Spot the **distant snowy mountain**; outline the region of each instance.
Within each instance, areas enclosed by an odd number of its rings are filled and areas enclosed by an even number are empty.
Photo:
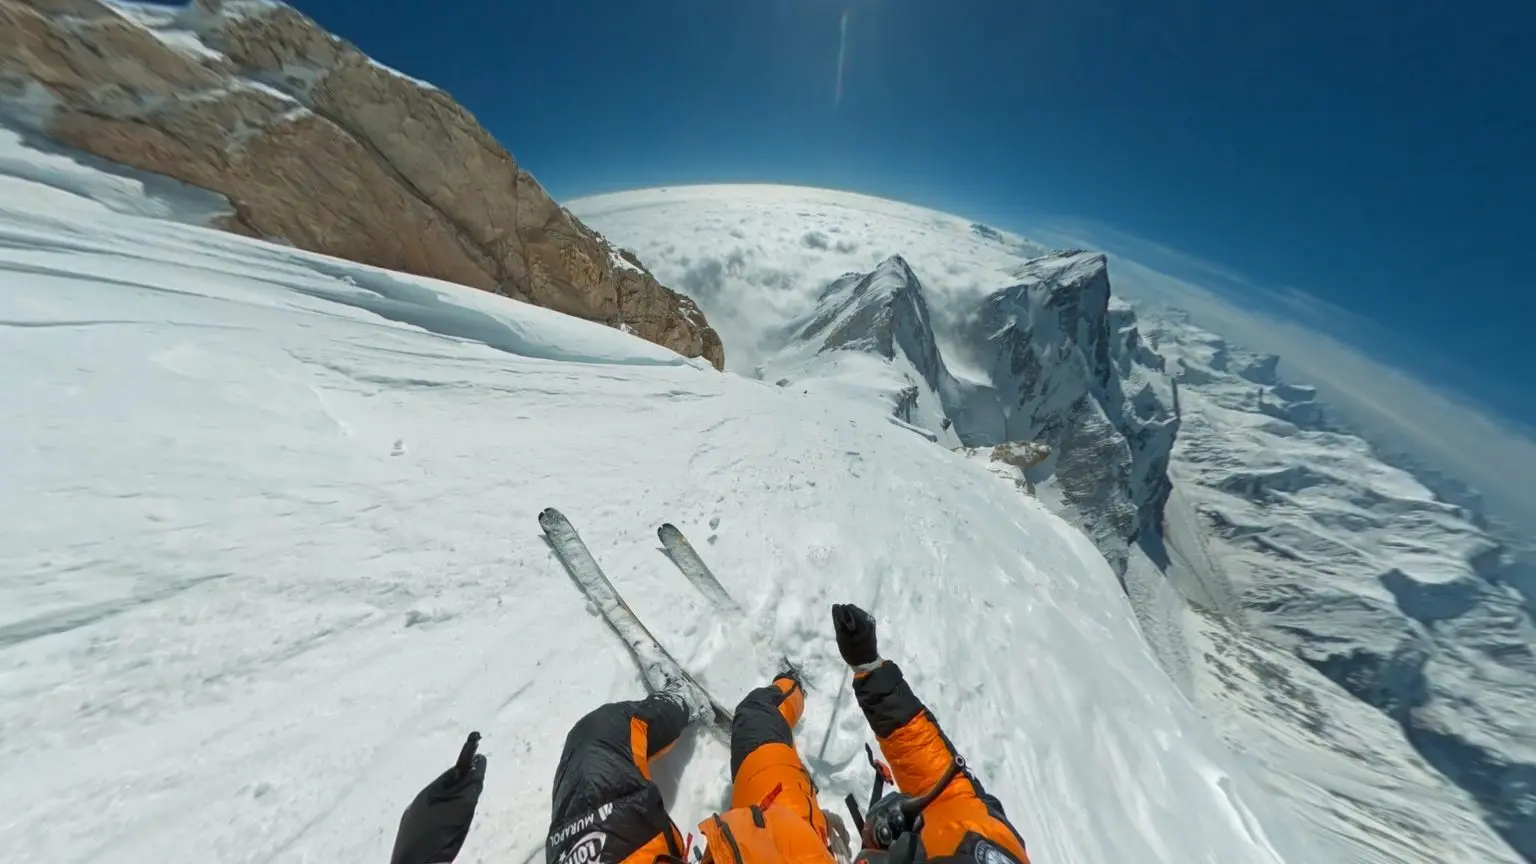
[[[805,391],[814,386],[818,391],[839,390],[850,396],[886,401],[893,416],[928,432],[935,441],[956,447],[960,441],[948,415],[957,398],[957,385],[937,347],[926,300],[919,279],[900,256],[892,256],[868,274],[848,274],[830,283],[807,318],[796,325],[788,347],[757,370],[759,378],[799,386]]]
[[[959,351],[982,363],[986,383],[956,382],[936,346],[922,284],[902,257],[892,257],[871,273],[834,280],[784,353],[800,359],[810,345],[819,364],[798,361],[799,385],[826,376],[843,382],[862,351],[891,361],[908,384],[890,399],[896,415],[971,446],[1017,441],[1044,442],[1052,454],[1031,473],[1048,481],[1035,491],[1085,530],[1120,572],[1128,566],[1129,546],[1145,531],[1159,534],[1170,491],[1169,465],[1180,424],[1173,382],[1194,392],[1175,470],[1195,511],[1203,553],[1219,561],[1211,578],[1230,617],[1259,625],[1270,643],[1288,650],[1394,721],[1431,765],[1473,795],[1515,847],[1536,853],[1525,811],[1536,803],[1536,718],[1526,719],[1519,706],[1536,703],[1535,633],[1518,593],[1489,579],[1502,551],[1459,507],[1438,501],[1417,480],[1378,461],[1365,441],[1325,429],[1315,390],[1279,380],[1279,357],[1247,354],[1190,325],[1162,318],[1142,343],[1133,311],[1117,304],[1112,322],[1110,281],[1103,255],[1067,251],[1031,259],[1014,271],[1019,283],[985,296]]]
[[[1234,748],[1260,768],[1264,783],[1318,831],[1324,860],[1370,862],[1533,861],[1531,757],[1532,633],[1498,549],[1466,510],[1440,501],[1410,475],[1381,461],[1361,439],[1330,429],[1314,389],[1280,379],[1278,358],[1246,354],[1212,335],[1164,318],[1149,326],[1112,296],[1102,256],[1048,252],[1033,243],[944,214],[822,190],[740,186],[637,191],[574,202],[573,211],[642,255],[666,282],[707,288],[694,294],[725,335],[765,355],[798,357],[796,386],[813,390],[830,366],[893,357],[870,341],[834,345],[785,321],[840,320],[855,285],[879,278],[886,256],[901,255],[904,290],[923,298],[942,367],[956,380],[955,399],[933,387],[945,415],[919,417],[928,431],[946,421],[964,444],[1037,437],[1052,445],[1050,459],[1026,473],[1045,482],[1035,494],[1084,529],[1116,564],[1142,630],[1166,669]],[[847,244],[807,249],[793,240],[806,224]],[[893,411],[890,387],[871,405]]]
[[[829,283],[808,314],[789,330],[788,345],[756,371],[761,378],[809,392],[836,392],[885,404],[896,418],[925,430],[936,443],[977,447],[1017,441],[1044,443],[1051,454],[1032,474],[1046,482],[1040,491],[1089,533],[1117,570],[1124,570],[1128,547],[1145,530],[1157,531],[1168,492],[1167,467],[1178,422],[1169,380],[1146,362],[1162,365],[1157,355],[1141,350],[1133,313],[1122,305],[1111,314],[1109,282],[1103,256],[1072,251],[1031,259],[1012,274],[1017,283],[983,297],[961,330],[956,351],[978,367],[976,374],[957,379],[938,346],[924,286],[903,257],[893,256],[868,273],[850,273]]]
[[[1147,337],[1181,383],[1186,420],[1178,445],[1173,474],[1192,508],[1203,546],[1230,588],[1237,615],[1396,723],[1429,764],[1469,792],[1489,813],[1491,822],[1521,854],[1536,858],[1536,720],[1527,706],[1536,705],[1536,631],[1519,592],[1495,578],[1504,551],[1457,505],[1442,502],[1413,477],[1380,461],[1365,441],[1326,426],[1311,389],[1281,382],[1275,357],[1249,355],[1181,320],[1164,318],[1148,326]]]

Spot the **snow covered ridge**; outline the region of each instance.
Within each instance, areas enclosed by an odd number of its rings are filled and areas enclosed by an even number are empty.
[[[868,273],[849,273],[827,285],[813,311],[791,325],[787,347],[754,372],[757,378],[799,388],[804,392],[832,390],[882,406],[899,419],[929,432],[937,443],[956,448],[961,440],[947,414],[958,387],[937,346],[922,285],[905,260],[895,255]]]
[[[199,0],[185,7],[94,0],[0,1],[0,116],[62,144],[139,171],[153,172],[219,193],[229,201],[211,224],[239,233],[282,240],[295,246],[398,271],[427,275],[505,295],[633,332],[660,345],[723,367],[723,345],[692,301],[664,287],[632,256],[627,259],[557,204],[450,94],[383,66],[287,5],[263,0]]]
[[[1238,609],[1226,610],[1260,627],[1271,642],[1284,647],[1393,720],[1428,763],[1473,796],[1505,839],[1527,859],[1536,859],[1536,677],[1536,635],[1524,596],[1498,577],[1507,552],[1475,523],[1474,513],[1439,500],[1411,475],[1380,462],[1364,440],[1330,429],[1311,389],[1281,382],[1275,357],[1245,354],[1217,336],[1175,319],[1156,319],[1147,325],[1147,337],[1181,383],[1187,421],[1178,441],[1173,473],[1202,525],[1203,543],[1229,581]]]
[[[554,504],[573,516],[606,571],[673,654],[727,702],[763,681],[786,654],[805,671],[812,689],[797,738],[830,806],[867,787],[866,724],[839,694],[847,685],[826,615],[832,601],[859,601],[880,616],[884,654],[898,660],[1043,862],[1166,861],[1313,864],[1316,850],[1155,666],[1105,561],[1081,534],[974,463],[890,424],[880,411],[724,374],[634,336],[496,295],[145,215],[170,208],[157,187],[29,147],[19,134],[0,132],[0,401],[9,411],[0,433],[0,639],[0,850],[23,861],[220,862],[385,860],[399,811],[473,727],[483,733],[489,780],[461,860],[524,861],[542,849],[554,767],[568,726],[598,702],[641,695],[640,673],[543,544],[535,515]],[[677,749],[659,774],[672,815],[687,825],[717,808],[730,774],[726,743],[705,733]],[[656,525],[679,524],[747,615],[721,617],[656,548]]]

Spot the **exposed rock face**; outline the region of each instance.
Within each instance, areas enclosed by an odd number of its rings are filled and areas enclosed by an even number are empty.
[[[961,447],[956,450],[969,458],[985,462],[990,472],[1011,482],[1022,492],[1032,497],[1036,494],[1036,485],[1029,472],[1051,456],[1050,447],[1036,442],[1018,441],[983,447]]]
[[[663,287],[631,256],[621,252],[561,208],[449,94],[384,68],[296,11],[279,3],[204,0],[181,10],[119,10],[93,0],[0,0],[0,111],[30,121],[54,139],[98,156],[219,192],[228,198],[235,213],[223,227],[370,264],[458,282],[634,332],[643,338],[723,367],[723,345],[692,301]]]
[[[1066,503],[1079,513],[1080,523],[1118,570],[1124,567],[1126,547],[1145,531],[1158,531],[1171,487],[1167,471],[1179,423],[1176,390],[1162,371],[1162,359],[1141,344],[1133,311],[1111,300],[1106,258],[1096,253],[1064,252],[1030,260],[1017,271],[1020,283],[992,294],[984,301],[972,339],[991,360],[989,372],[996,403],[956,421],[965,443],[1025,440],[1048,444],[1053,455],[1048,464]]]

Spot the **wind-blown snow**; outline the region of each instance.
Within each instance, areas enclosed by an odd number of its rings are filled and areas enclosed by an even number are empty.
[[[218,216],[234,212],[228,201],[218,194],[181,183],[166,177],[110,164],[85,154],[65,154],[33,134],[0,125],[0,201],[16,200],[15,207],[25,207],[25,196],[33,196],[37,186],[51,187],[60,193],[58,198],[74,208],[91,205],[119,213],[202,224]],[[72,223],[51,218],[50,211],[34,211],[35,224],[28,230],[37,230],[37,224],[46,224],[50,230],[69,232]],[[38,155],[58,152],[58,158],[43,160]],[[84,205],[71,199],[83,199]]]
[[[125,209],[123,182],[84,183],[79,162],[26,148],[14,136],[0,139],[0,165],[25,167],[0,193],[0,406],[0,741],[0,846],[16,861],[382,861],[404,804],[452,759],[465,731],[480,729],[490,761],[488,785],[461,861],[525,861],[542,847],[554,763],[568,725],[600,701],[640,696],[639,675],[541,542],[534,514],[551,504],[571,515],[611,577],[674,652],[728,703],[768,676],[781,653],[802,664],[814,688],[798,738],[831,806],[866,785],[863,727],[828,629],[828,604],[852,599],[881,618],[885,653],[900,662],[1045,864],[1118,861],[1309,862],[1319,859],[1153,663],[1110,569],[1086,539],[983,467],[892,424],[878,411],[718,373],[625,334],[459,286],[383,271],[147,216],[163,203]],[[657,767],[675,816],[686,826],[722,804],[729,769],[725,743],[701,734]],[[658,550],[652,529],[664,519],[679,523],[748,613],[744,621],[714,613]]]

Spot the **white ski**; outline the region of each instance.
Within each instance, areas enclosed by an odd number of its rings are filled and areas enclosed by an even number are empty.
[[[728,734],[733,713],[720,704],[660,643],[632,610],[602,570],[569,520],[557,510],[549,507],[539,514],[539,523],[561,563],[580,589],[595,605],[604,619],[625,643],[651,692],[662,690],[670,680],[679,680],[696,691],[710,707],[705,719],[718,729]]]
[[[741,608],[706,565],[693,546],[677,527],[671,523],[665,523],[658,528],[658,537],[668,556],[688,580],[721,612],[738,616],[742,614]]]

